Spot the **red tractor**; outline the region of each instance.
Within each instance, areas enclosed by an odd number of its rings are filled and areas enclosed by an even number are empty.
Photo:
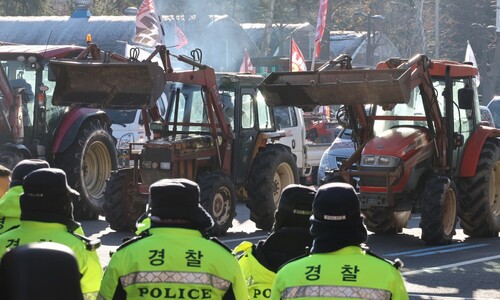
[[[355,70],[350,67],[350,57],[340,57],[327,69],[311,72],[278,72],[270,74],[259,87],[270,106],[293,105],[311,109],[316,105],[344,104],[338,122],[351,129],[358,147],[352,156],[343,162],[338,172],[332,174],[324,180],[342,180],[355,185],[359,190],[359,198],[367,227],[375,233],[398,233],[405,227],[413,208],[419,207],[421,214],[421,239],[428,244],[446,244],[452,242],[458,218],[465,233],[474,237],[497,236],[500,229],[500,130],[482,125],[475,79],[478,73],[477,69],[470,64],[436,60],[432,61],[423,55],[418,55],[409,60],[391,59],[379,63],[375,70]]]
[[[63,169],[67,174],[69,184],[80,192],[81,199],[75,202],[74,215],[78,220],[96,219],[101,211],[104,201],[103,193],[106,179],[117,166],[115,143],[110,131],[110,120],[103,111],[75,106],[57,106],[53,101],[54,83],[50,81],[52,74],[47,64],[51,58],[70,58],[79,56],[85,48],[67,45],[1,45],[0,53],[0,163],[12,169],[18,161],[27,158],[39,158],[47,160],[51,166]]]

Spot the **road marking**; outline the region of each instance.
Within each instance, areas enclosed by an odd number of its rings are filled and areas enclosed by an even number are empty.
[[[457,263],[427,268],[416,270],[404,272],[402,272],[403,277],[404,276],[413,275],[422,273],[426,273],[430,274],[435,273],[444,269],[452,268],[481,262],[493,260],[498,259],[500,259],[500,255],[495,255],[497,256],[492,256],[471,260],[465,261]]]
[[[496,300],[493,298],[474,298],[454,297],[447,297],[431,295],[412,294],[408,294],[411,298],[412,299],[416,299],[414,298],[421,299],[432,300],[436,299],[437,300],[444,300],[448,299],[453,300]]]
[[[384,254],[383,256],[413,256],[415,257],[428,255],[446,252],[458,251],[460,250],[472,248],[486,246],[490,244],[473,244],[473,245],[466,243],[457,244],[442,246],[432,247],[423,249],[413,250],[400,252]]]

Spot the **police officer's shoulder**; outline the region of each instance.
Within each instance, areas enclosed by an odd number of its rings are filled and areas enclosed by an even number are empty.
[[[232,253],[232,249],[231,249],[225,244],[217,238],[215,237],[209,237],[208,240],[217,244],[230,253]]]
[[[132,237],[132,238],[125,239],[121,245],[115,250],[118,251],[133,244],[134,243],[143,239],[151,236],[147,230],[142,232],[141,231],[140,235]]]
[[[282,264],[276,271],[277,272],[281,269],[288,264],[296,261],[306,257],[309,256],[310,253],[307,250],[307,253],[300,255],[289,260]]]
[[[398,258],[397,258],[393,261],[381,257],[370,250],[366,247],[362,247],[362,248],[365,252],[367,254],[371,256],[379,259],[391,265],[397,269],[398,269],[404,266],[403,262]]]
[[[85,246],[87,251],[94,251],[98,249],[101,245],[101,243],[100,239],[91,239],[87,237],[83,236],[72,231],[67,231],[70,233],[74,236],[80,240],[84,242]]]

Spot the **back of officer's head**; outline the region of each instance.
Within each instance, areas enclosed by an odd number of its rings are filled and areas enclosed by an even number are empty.
[[[275,213],[275,222],[272,230],[277,230],[284,227],[300,227],[309,228],[310,224],[309,219],[312,213],[312,205],[316,192],[316,190],[312,187],[296,184],[290,184],[282,190],[278,207]]]
[[[10,186],[11,188],[13,187],[22,185],[24,177],[30,173],[38,169],[45,168],[49,168],[50,166],[46,161],[38,159],[25,159],[18,162],[12,171],[12,174]]]
[[[73,219],[73,210],[72,199],[77,198],[80,194],[68,185],[65,172],[63,170],[55,168],[42,168],[29,173],[23,180],[23,192],[20,197],[21,215],[21,220],[27,220],[47,222],[53,222],[66,224]]]
[[[328,252],[336,250],[346,246],[359,245],[367,241],[367,231],[361,214],[359,200],[353,187],[346,183],[328,183],[320,187],[317,192],[313,204],[313,214],[311,217],[311,234],[313,237],[313,243],[312,252]]]
[[[182,224],[186,224],[185,227],[205,230],[210,229],[214,224],[212,218],[208,213],[200,204],[200,190],[197,183],[187,179],[178,178],[172,179],[163,179],[156,182],[150,186],[150,195],[149,204],[150,214],[152,222],[152,226],[164,226],[173,225],[177,227],[183,227]]]

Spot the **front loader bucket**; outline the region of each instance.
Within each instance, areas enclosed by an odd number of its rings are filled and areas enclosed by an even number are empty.
[[[362,104],[376,104],[405,103],[409,100],[411,89],[410,81],[411,69],[385,69],[381,70],[371,69],[367,70],[353,69],[349,70],[316,71],[296,72],[273,72],[260,83],[259,89],[263,94],[268,105],[272,107],[281,106],[294,106],[301,107],[305,110],[311,110],[318,105],[343,104],[347,105]]]
[[[50,67],[55,77],[56,84],[53,96],[53,104],[67,106],[73,104],[91,107],[102,108],[137,109],[145,107],[152,107],[163,91],[166,83],[164,70],[155,62],[109,62],[87,61],[51,60]]]

